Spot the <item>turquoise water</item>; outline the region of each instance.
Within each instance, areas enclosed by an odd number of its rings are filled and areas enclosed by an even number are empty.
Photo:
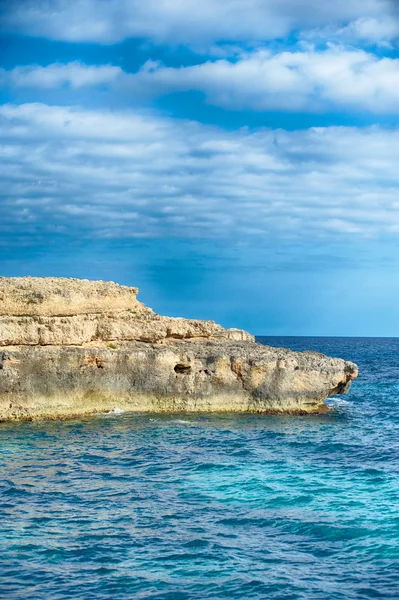
[[[0,596],[9,599],[171,599],[326,599],[399,598],[399,339],[267,338],[271,345],[315,350],[357,361],[361,374],[349,395],[335,399],[336,410],[323,416],[299,417],[247,416],[163,416],[110,415],[57,423],[0,424]]]

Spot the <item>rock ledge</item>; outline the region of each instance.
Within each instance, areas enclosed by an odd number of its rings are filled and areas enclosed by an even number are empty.
[[[289,350],[272,348],[255,343],[253,335],[238,329],[226,329],[212,322],[160,316],[137,300],[138,289],[110,283],[72,279],[26,278],[0,278],[0,420],[14,420],[44,418],[63,418],[112,410],[117,406],[125,410],[144,412],[253,412],[301,414],[319,412],[326,409],[324,401],[329,395],[345,393],[358,372],[354,363],[312,352],[296,353]]]

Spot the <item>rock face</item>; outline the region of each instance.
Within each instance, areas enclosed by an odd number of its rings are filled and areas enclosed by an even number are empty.
[[[0,278],[0,420],[67,417],[111,410],[117,406],[123,410],[163,412],[224,411],[241,412],[310,413],[325,409],[324,401],[328,396],[346,392],[357,373],[357,367],[352,363],[311,352],[298,353],[257,344],[249,333],[236,329],[225,329],[213,322],[159,316],[136,299],[139,290],[111,283],[51,278],[27,278]]]

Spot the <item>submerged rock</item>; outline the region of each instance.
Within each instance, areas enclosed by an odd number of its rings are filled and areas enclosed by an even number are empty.
[[[26,278],[0,278],[0,420],[43,418],[57,418],[113,411],[116,404],[122,411],[185,412],[202,411],[206,412],[229,411],[233,412],[314,413],[325,409],[324,401],[329,395],[345,393],[358,372],[354,363],[312,352],[299,353],[264,346],[255,342],[253,336],[242,330],[224,328],[212,322],[160,316],[137,300],[138,289],[110,283],[68,279]]]

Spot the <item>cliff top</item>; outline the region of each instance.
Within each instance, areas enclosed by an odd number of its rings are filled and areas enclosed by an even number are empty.
[[[71,278],[16,277],[11,278],[0,277],[0,315],[26,315],[57,316],[112,312],[150,310],[137,300],[138,288],[122,286],[112,282],[82,280]]]

